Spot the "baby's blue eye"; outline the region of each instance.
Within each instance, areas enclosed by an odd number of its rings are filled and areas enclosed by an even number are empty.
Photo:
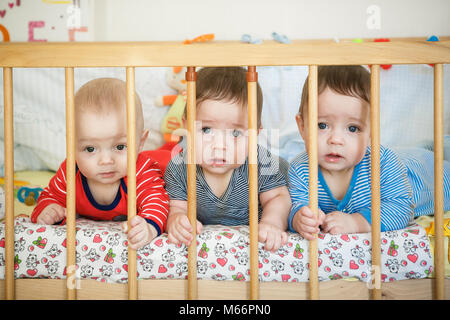
[[[327,124],[326,124],[322,122],[318,124],[318,128],[322,130],[327,128]]]
[[[240,130],[238,130],[234,129],[232,132],[233,137],[238,137],[243,134],[242,133]]]
[[[211,133],[211,128],[209,127],[203,127],[202,130],[203,133],[207,134]]]
[[[95,148],[90,146],[89,146],[84,149],[84,150],[89,153],[91,153],[95,151]]]
[[[358,132],[359,130],[359,128],[355,126],[349,126],[348,130],[353,133]]]
[[[120,144],[116,146],[117,150],[121,151],[126,149],[126,145],[124,144]]]

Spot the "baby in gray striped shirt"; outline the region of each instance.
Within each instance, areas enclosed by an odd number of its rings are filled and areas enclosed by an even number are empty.
[[[197,74],[196,101],[196,144],[197,196],[197,233],[201,233],[203,224],[244,225],[249,223],[248,138],[247,89],[246,70],[239,67],[202,68]],[[270,151],[258,145],[258,185],[259,241],[265,244],[263,249],[274,252],[287,242],[287,222],[291,204],[291,200],[286,184],[287,162],[270,153]],[[192,227],[187,216],[187,165],[185,147],[182,152],[173,157],[165,170],[166,189],[170,197],[170,208],[167,227],[169,242],[189,245],[192,240]],[[258,83],[257,88],[257,126],[261,131],[262,91]]]

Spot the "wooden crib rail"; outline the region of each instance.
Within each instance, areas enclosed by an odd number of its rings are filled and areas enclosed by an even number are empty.
[[[430,42],[423,38],[394,38],[389,42],[373,42],[372,38],[359,43],[343,39],[337,43],[333,40],[294,40],[289,45],[271,41],[265,41],[259,45],[254,45],[233,41],[216,41],[209,43],[205,43],[185,45],[180,42],[93,42],[61,43],[0,43],[0,67],[141,67],[174,66],[210,66],[315,65],[376,64],[389,64],[450,63],[450,37],[441,37],[439,42]]]
[[[128,191],[128,203],[129,221],[136,214],[136,164],[135,105],[134,100],[135,89],[134,67],[189,66],[186,75],[187,84],[188,174],[188,215],[193,227],[193,235],[196,236],[196,200],[195,111],[196,74],[194,66],[248,66],[247,80],[248,84],[249,164],[250,258],[250,299],[259,299],[261,285],[258,278],[258,224],[256,108],[257,103],[256,92],[257,75],[256,66],[269,65],[309,65],[309,123],[317,122],[317,74],[319,65],[371,64],[371,122],[372,138],[371,142],[372,182],[372,250],[373,282],[372,299],[382,299],[381,280],[381,263],[380,240],[380,148],[379,91],[380,64],[434,64],[434,126],[435,156],[435,224],[440,227],[443,222],[443,63],[450,63],[450,37],[444,37],[438,42],[428,42],[421,38],[393,39],[389,42],[371,42],[355,43],[350,40],[333,41],[329,40],[310,40],[294,41],[288,45],[267,41],[260,45],[252,45],[230,41],[185,45],[175,42],[83,43],[14,43],[0,44],[0,67],[3,67],[5,136],[6,238],[5,286],[7,299],[14,299],[16,282],[14,278],[14,209],[13,188],[14,160],[12,67],[64,67],[66,74],[67,183],[67,299],[77,299],[77,290],[70,281],[75,275],[75,256],[75,178],[74,67],[125,67],[127,83]],[[434,299],[445,299],[443,228],[436,228]],[[316,214],[318,210],[317,187],[317,127],[310,125],[310,188],[310,206]],[[196,240],[188,248],[188,299],[198,299],[198,290],[196,251]],[[318,262],[317,239],[310,242],[310,270],[309,299],[319,299]],[[136,251],[129,248],[128,257],[129,264],[128,299],[139,299],[136,272]]]

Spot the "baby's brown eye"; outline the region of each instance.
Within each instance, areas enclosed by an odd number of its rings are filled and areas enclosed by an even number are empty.
[[[116,146],[117,150],[121,151],[125,149],[126,147],[126,145],[122,144]]]

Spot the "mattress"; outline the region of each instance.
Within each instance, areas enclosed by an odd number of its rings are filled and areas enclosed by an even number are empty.
[[[407,279],[428,277],[434,269],[430,243],[424,228],[417,223],[402,230],[381,233],[381,270],[371,270],[371,233],[337,235],[319,234],[318,244],[319,256],[319,281],[350,278],[368,282],[374,272],[381,272],[381,281],[386,282]],[[77,245],[76,259],[77,267],[76,272],[77,278],[119,283],[127,281],[128,274],[127,236],[121,231],[120,222],[101,222],[78,218],[76,239]],[[66,270],[66,227],[34,224],[26,217],[16,217],[15,222],[15,278],[49,278],[58,279],[65,278]],[[202,233],[197,236],[197,273],[199,279],[207,279],[237,281],[249,281],[249,226],[235,226],[205,225]],[[274,253],[263,250],[263,244],[259,243],[259,281],[267,281],[300,282],[309,281],[309,243],[298,234],[289,233],[289,239],[287,244]],[[187,246],[169,244],[165,233],[137,251],[137,279],[187,279]],[[4,278],[4,224],[0,224],[0,278]]]

